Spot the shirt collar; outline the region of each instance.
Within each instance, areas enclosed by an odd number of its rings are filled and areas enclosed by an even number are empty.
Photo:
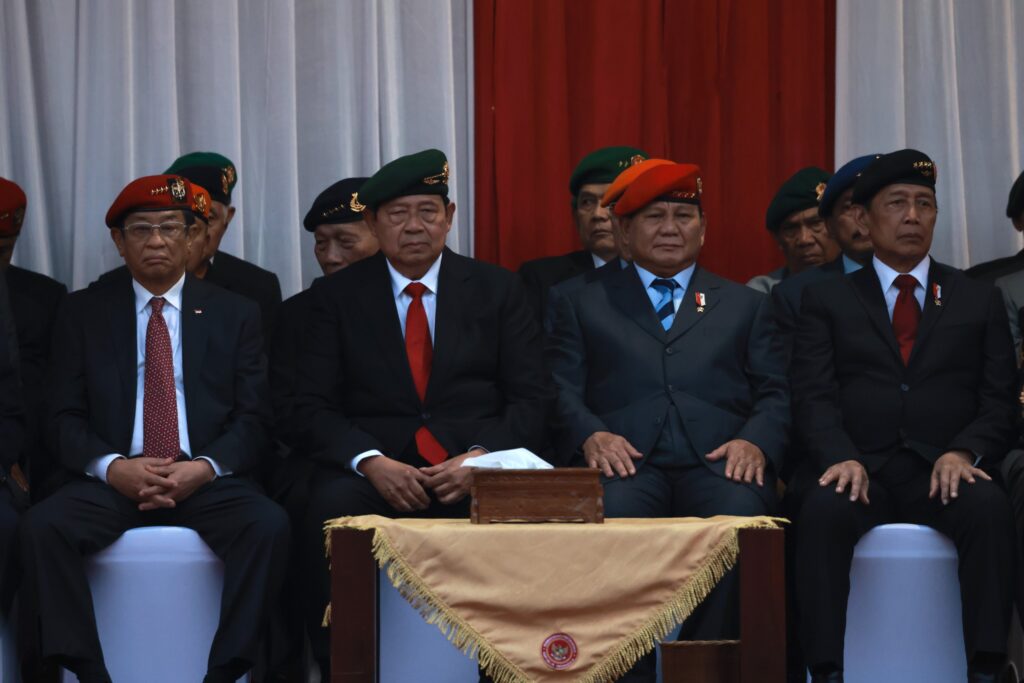
[[[411,280],[397,271],[386,258],[387,267],[390,274],[394,297],[397,299],[403,292],[408,285],[413,282],[419,282],[426,286],[430,293],[437,294],[440,266],[443,256],[442,252],[420,280]]]
[[[160,295],[165,301],[168,304],[180,311],[183,287],[186,275],[184,273],[179,280],[168,290],[164,294]],[[135,294],[135,305],[137,314],[141,313],[155,295],[150,292],[141,284],[133,278],[132,283]]]
[[[668,279],[674,279],[679,285],[684,293],[687,289],[691,278],[695,269],[696,262],[687,268]],[[659,278],[649,271],[634,263],[637,272],[645,288],[649,288],[654,280]]]
[[[591,257],[593,261],[595,268],[600,268],[608,262],[597,255],[591,252]]]
[[[842,256],[843,271],[846,276],[863,268],[862,264],[850,258],[844,253]]]
[[[893,269],[882,262],[876,256],[872,256],[872,263],[881,285],[883,292],[887,292],[893,285],[895,280],[901,273]],[[926,256],[908,273],[914,277],[922,288],[927,287],[930,265],[930,256]]]

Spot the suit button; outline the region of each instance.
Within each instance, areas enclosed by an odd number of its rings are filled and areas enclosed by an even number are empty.
[[[899,389],[903,392],[907,392],[911,389],[910,388],[907,384],[901,384]]]
[[[674,353],[674,348],[670,347],[667,347],[665,351],[666,354],[671,355]]]
[[[421,419],[424,421],[428,421],[431,417],[430,413],[429,412],[425,412],[421,414]]]
[[[674,390],[674,385],[670,384],[666,386],[667,393],[668,392],[673,392]]]

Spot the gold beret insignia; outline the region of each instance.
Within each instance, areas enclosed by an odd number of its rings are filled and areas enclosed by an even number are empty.
[[[222,188],[223,194],[227,195],[230,192],[231,186],[235,181],[235,170],[233,166],[229,165],[222,169]]]
[[[423,183],[429,185],[434,185],[440,183],[448,184],[449,178],[449,167],[447,161],[444,161],[441,173],[423,178]]]
[[[349,203],[349,207],[353,212],[360,213],[366,209],[365,205],[359,202],[358,195],[358,191],[351,194],[351,199]]]
[[[208,207],[206,195],[200,193],[194,194],[194,201],[196,209],[205,217],[208,213]]]
[[[820,203],[827,185],[828,184],[824,182],[819,182],[815,188],[816,197],[816,201]]]
[[[183,180],[179,178],[175,178],[169,181],[169,187],[171,195],[176,201],[183,201],[186,197],[186,188]]]

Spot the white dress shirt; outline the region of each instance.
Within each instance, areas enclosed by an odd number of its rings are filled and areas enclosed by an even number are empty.
[[[107,468],[115,459],[143,454],[143,420],[146,338],[147,329],[152,310],[150,301],[155,296],[133,279],[133,288],[135,295],[136,329],[137,345],[136,351],[137,365],[136,401],[131,446],[128,454],[113,453],[94,459],[86,468],[86,474],[107,482]],[[191,459],[191,448],[188,433],[184,394],[181,331],[181,312],[182,292],[185,279],[184,274],[180,280],[161,296],[166,301],[161,312],[166,323],[171,343],[180,450]],[[217,477],[227,475],[212,458],[200,456],[211,464]]]
[[[842,262],[844,275],[849,275],[863,268],[862,264],[852,259],[844,253],[842,256]]]
[[[671,278],[660,278],[674,280],[680,285],[673,292],[673,299],[674,313],[677,313],[684,297],[690,281],[694,272],[696,263],[695,263]],[[651,301],[653,307],[657,310],[658,305],[662,298],[662,294],[651,287],[652,282],[659,277],[636,264],[636,269],[644,286],[646,292]]]
[[[872,256],[872,262],[884,295],[890,320],[892,319],[895,304],[899,294],[899,289],[895,284],[895,280],[901,273],[893,269],[880,261],[876,256]],[[914,277],[918,283],[914,290],[914,295],[919,305],[920,310],[923,311],[925,299],[925,287],[927,286],[930,266],[930,257],[926,256],[908,274]]]
[[[597,255],[591,252],[590,254],[594,265],[595,269],[600,268],[608,262]]]

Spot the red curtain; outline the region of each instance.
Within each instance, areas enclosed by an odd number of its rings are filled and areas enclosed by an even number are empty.
[[[588,152],[606,145],[636,145],[652,155],[701,165],[709,227],[700,263],[719,274],[741,281],[781,265],[781,255],[764,227],[764,211],[776,188],[792,173],[807,164],[833,168],[835,3],[827,0],[475,0],[476,257],[515,269],[525,260],[579,249],[571,218],[568,178],[574,165]]]

